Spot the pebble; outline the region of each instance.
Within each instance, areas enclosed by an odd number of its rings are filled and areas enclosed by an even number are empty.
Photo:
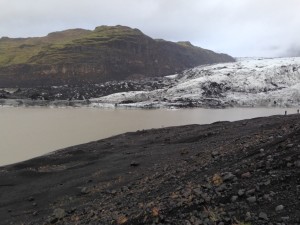
[[[245,194],[245,190],[244,189],[240,189],[238,192],[239,197],[240,196],[243,196]]]
[[[53,211],[53,216],[58,219],[61,219],[65,217],[66,215],[66,213],[64,209],[58,208]]]
[[[194,193],[198,196],[199,196],[203,193],[202,192],[200,188],[195,188],[197,189],[193,189]]]
[[[284,216],[286,217],[281,217],[282,222],[286,222],[291,218],[288,216]]]
[[[136,167],[140,165],[138,162],[134,161],[133,160],[130,164],[131,167]]]
[[[266,200],[271,201],[270,195],[268,194],[264,194],[263,198]]]
[[[291,148],[295,145],[293,144],[289,144],[285,147],[290,148]]]
[[[231,199],[232,202],[236,202],[236,201],[238,198],[238,196],[232,196]]]
[[[219,152],[217,151],[213,151],[211,154],[212,157],[217,157],[219,154]]]
[[[81,187],[81,194],[88,194],[90,192],[88,188],[87,187],[83,187],[82,189]]]
[[[250,197],[248,197],[247,200],[249,203],[253,203],[256,202],[256,197],[254,196]]]
[[[292,160],[292,157],[288,156],[290,157],[286,157],[285,160],[286,161],[288,162]]]
[[[34,197],[30,196],[28,199],[29,202],[30,200],[30,202],[35,200]]]
[[[58,218],[54,217],[50,217],[52,218],[48,218],[50,219],[48,220],[51,224],[55,224],[58,220]]]
[[[252,217],[250,212],[247,212],[246,215],[246,220],[250,220]]]
[[[277,211],[281,211],[285,208],[284,207],[283,205],[279,205],[274,209]]]
[[[250,196],[248,195],[253,195],[254,194],[256,190],[255,189],[251,189],[247,191],[246,194],[246,195]]]
[[[250,178],[251,177],[251,173],[249,172],[245,172],[247,173],[244,173],[240,176],[243,178]]]
[[[218,192],[222,192],[227,189],[226,185],[225,184],[221,184],[220,186],[216,188],[217,193]]]
[[[262,212],[259,213],[259,218],[264,220],[268,220],[268,217],[266,213]]]
[[[267,186],[271,184],[271,180],[266,180],[264,183],[265,186]]]
[[[235,175],[230,172],[227,172],[223,177],[223,181],[229,181],[234,179],[235,177]]]
[[[110,193],[114,195],[118,192],[116,190],[112,190]]]

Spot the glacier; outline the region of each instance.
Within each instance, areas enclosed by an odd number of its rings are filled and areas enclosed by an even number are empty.
[[[186,70],[181,73],[164,77],[165,86],[160,89],[149,91],[136,91],[116,93],[98,98],[89,99],[92,107],[101,107],[106,104],[111,104],[116,107],[139,107],[143,108],[170,107],[208,107],[219,108],[236,106],[237,107],[296,107],[300,106],[300,57],[295,57],[291,58],[237,58],[236,62],[200,66]]]

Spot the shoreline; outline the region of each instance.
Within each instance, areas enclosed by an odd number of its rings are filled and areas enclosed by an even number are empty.
[[[193,223],[201,221],[222,222],[226,224],[238,223],[237,221],[254,224],[274,223],[299,224],[300,212],[299,194],[300,158],[300,115],[294,114],[286,116],[271,116],[233,122],[217,122],[205,125],[190,125],[138,131],[122,134],[101,140],[67,148],[23,162],[0,167],[0,224],[18,223],[33,224],[151,224],[156,221],[161,223],[182,224],[186,221]],[[275,210],[279,206],[280,210]]]
[[[68,108],[66,107],[77,108],[83,107],[90,108],[97,108],[101,109],[105,108],[136,109],[175,109],[194,108],[215,109],[238,108],[280,108],[284,109],[300,107],[300,105],[296,104],[284,105],[230,105],[227,104],[223,105],[219,105],[203,104],[199,105],[195,103],[183,103],[179,102],[175,103],[165,102],[153,102],[151,101],[147,102],[125,103],[103,102],[99,102],[91,100],[71,100],[73,101],[65,100],[42,100],[20,99],[0,99],[0,107],[34,107],[57,108]]]

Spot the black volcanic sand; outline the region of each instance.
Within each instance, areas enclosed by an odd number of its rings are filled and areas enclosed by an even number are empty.
[[[187,224],[215,224],[219,225],[226,224],[246,225],[263,224],[300,224],[300,115],[290,115],[288,116],[277,116],[232,122],[219,122],[208,125],[193,125],[147,130],[124,134],[102,140],[64,149],[49,155],[8,166],[0,167],[0,224],[7,224]]]

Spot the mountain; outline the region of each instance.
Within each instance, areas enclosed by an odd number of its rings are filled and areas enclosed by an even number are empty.
[[[233,58],[225,54],[218,54],[212,51],[197,47],[188,42],[180,42],[176,43],[168,41],[152,39],[144,34],[139,30],[123,26],[101,26],[92,31],[81,29],[74,29],[51,33],[45,37],[23,38],[14,38],[2,37],[0,40],[0,86],[5,87],[24,86],[41,86],[103,82],[103,81],[132,79],[158,76],[162,76],[179,72],[185,69],[194,67],[199,65],[223,62],[234,62]]]

